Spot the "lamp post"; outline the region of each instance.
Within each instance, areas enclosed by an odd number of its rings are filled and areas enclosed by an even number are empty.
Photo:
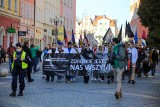
[[[56,18],[51,18],[50,20],[51,24],[54,23],[54,25],[56,28],[55,37],[56,43],[57,45],[58,32],[58,25],[62,25],[63,21],[63,19],[62,18],[54,17]],[[54,40],[53,38],[53,42],[54,44]]]

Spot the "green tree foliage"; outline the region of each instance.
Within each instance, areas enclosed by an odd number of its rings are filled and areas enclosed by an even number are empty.
[[[148,37],[149,37],[147,41],[150,43],[148,44],[155,43],[153,44],[159,47],[160,47],[160,44],[157,42],[160,42],[160,0],[140,0],[140,3],[139,8],[137,14],[139,15],[140,21],[141,21],[143,26],[148,27],[149,31],[149,33]]]

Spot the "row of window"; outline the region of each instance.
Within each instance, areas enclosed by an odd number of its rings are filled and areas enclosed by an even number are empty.
[[[14,0],[14,11],[17,12],[18,12],[18,0]],[[8,9],[11,10],[12,10],[12,6],[13,0],[8,0]],[[0,0],[0,7],[4,7],[4,1],[6,0]]]
[[[64,0],[64,5],[68,5],[68,7],[71,7],[72,9],[74,0]]]
[[[34,6],[28,3],[21,2],[21,16],[27,18],[32,19],[33,21],[34,17]]]
[[[99,29],[96,28],[93,30],[98,31],[107,31],[109,29],[105,28],[97,28]]]

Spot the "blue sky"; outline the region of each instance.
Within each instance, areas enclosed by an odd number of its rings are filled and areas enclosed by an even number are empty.
[[[105,15],[109,16],[114,19],[118,19],[117,20],[118,27],[120,27],[122,23],[124,28],[126,21],[127,19],[129,22],[129,16],[130,0],[76,0],[77,2],[76,9],[77,7],[76,15],[78,18],[82,18],[82,16],[85,12],[85,10],[87,14],[90,15],[94,16],[95,15]]]

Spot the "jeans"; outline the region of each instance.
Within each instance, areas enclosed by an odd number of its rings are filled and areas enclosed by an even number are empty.
[[[12,58],[9,58],[9,68],[11,74],[12,71]]]
[[[113,71],[114,75],[114,79],[115,78],[117,83],[116,92],[120,92],[121,90],[121,86],[122,88],[121,83],[122,77],[123,69],[118,68],[114,68]]]
[[[155,74],[156,66],[157,62],[153,62],[152,67],[152,76],[156,75]]]
[[[37,71],[36,69],[37,67],[37,58],[32,58],[32,68],[34,69],[34,73],[38,72]]]

